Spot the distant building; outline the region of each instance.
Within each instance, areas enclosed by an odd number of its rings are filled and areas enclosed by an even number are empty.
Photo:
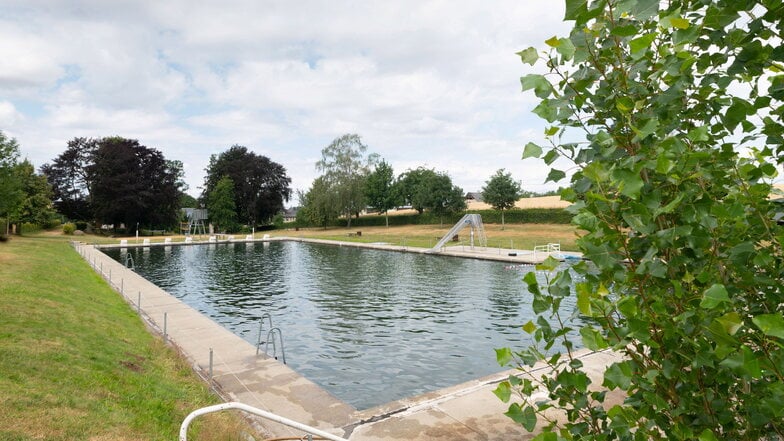
[[[298,212],[300,208],[298,207],[295,207],[287,209],[283,209],[281,214],[282,214],[284,222],[288,223],[289,222],[294,222],[296,219]]]
[[[470,201],[483,202],[483,197],[481,192],[470,192],[466,193],[465,198],[466,201]]]

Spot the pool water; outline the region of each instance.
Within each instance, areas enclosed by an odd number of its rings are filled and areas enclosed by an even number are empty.
[[[294,242],[139,248],[130,248],[138,273],[255,346],[261,315],[270,313],[274,326],[282,329],[288,366],[359,410],[460,383],[503,370],[496,362],[494,348],[509,346],[523,349],[531,343],[531,337],[520,329],[533,315],[531,308],[532,297],[521,280],[526,272],[506,270],[508,263]],[[118,261],[126,250],[113,249],[106,252]]]

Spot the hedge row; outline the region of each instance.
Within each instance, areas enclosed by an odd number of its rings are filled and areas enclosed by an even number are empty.
[[[447,215],[442,218],[427,212],[421,214],[389,215],[389,226],[442,224],[453,224],[457,222],[467,213],[481,215],[483,223],[501,223],[501,212],[493,210],[474,210]],[[573,215],[564,209],[531,208],[532,209],[517,209],[509,210],[504,213],[505,224],[528,224],[532,223],[549,224],[570,224]],[[359,227],[368,226],[386,226],[386,221],[383,215],[367,216],[352,219],[351,225]],[[346,226],[345,218],[332,221],[329,226]],[[298,218],[294,226],[303,227],[310,227],[315,225],[309,225]]]

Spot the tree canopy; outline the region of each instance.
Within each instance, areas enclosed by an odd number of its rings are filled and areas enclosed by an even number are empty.
[[[167,161],[160,151],[142,145],[136,140],[119,137],[96,138],[75,138],[68,142],[67,149],[50,163],[40,167],[52,187],[55,208],[62,214],[71,219],[78,220],[98,221],[105,224],[124,225],[128,228],[135,228],[137,223],[148,228],[173,226],[178,218],[179,198],[181,191],[182,163],[178,161]]]
[[[376,165],[374,170],[367,176],[365,192],[368,205],[387,215],[386,222],[388,228],[388,210],[396,207],[400,198],[396,186],[394,171],[388,163],[383,160]]]
[[[321,176],[314,180],[310,189],[306,192],[298,191],[299,202],[301,207],[297,215],[298,219],[302,219],[306,222],[326,228],[330,222],[338,218],[340,214],[338,206],[335,202],[335,195],[325,177]]]
[[[227,176],[219,180],[213,191],[209,193],[207,200],[207,208],[211,222],[217,227],[219,231],[233,232],[236,228],[236,208],[234,200],[234,182]]]
[[[290,184],[291,180],[287,175],[284,167],[265,156],[257,154],[240,145],[235,145],[218,155],[211,155],[206,174],[202,197],[204,202],[223,177],[229,177],[234,184],[234,201],[237,212],[237,220],[242,223],[254,226],[259,223],[268,223],[283,207],[284,201],[288,201],[291,196]]]
[[[375,153],[366,156],[367,146],[363,144],[359,135],[353,134],[346,134],[332,141],[330,145],[322,149],[322,159],[316,163],[316,169],[323,173],[324,180],[334,195],[339,212],[346,218],[348,228],[351,224],[351,216],[359,213],[366,208],[365,187],[365,181],[370,172],[371,167],[378,161],[378,157]]]
[[[23,199],[23,194],[20,181],[17,179],[16,170],[19,153],[19,147],[17,142],[14,138],[9,138],[0,130],[0,216],[6,219],[6,227],[8,224],[8,219],[11,214],[17,210]]]
[[[513,179],[510,172],[504,173],[504,169],[499,169],[486,183],[482,190],[483,199],[497,210],[501,211],[502,219],[502,230],[504,227],[504,211],[514,207],[516,202],[523,194],[520,182]]]
[[[527,48],[519,53],[524,63],[544,62],[548,74],[530,73],[521,78],[523,89],[532,91],[541,101],[533,111],[547,122],[548,145],[527,144],[523,157],[540,157],[550,166],[558,157],[573,161],[576,171],[562,196],[573,203],[574,223],[585,232],[577,242],[590,264],[580,263],[560,271],[552,260],[538,267],[548,278],[541,284],[533,272],[525,276],[538,318],[525,325],[537,344],[524,350],[498,349],[499,361],[530,365],[543,358],[558,374],[515,377],[497,387],[496,395],[509,402],[514,391],[528,397],[541,386],[549,397],[539,402],[512,402],[507,414],[530,430],[542,421],[547,431],[535,440],[587,439],[652,440],[782,439],[784,432],[784,296],[784,230],[772,219],[777,210],[769,199],[771,183],[784,159],[782,114],[784,97],[783,3],[779,1],[566,1],[566,19],[575,22],[569,37],[547,39],[548,51]],[[609,348],[625,356],[604,371],[602,388],[619,391],[624,401],[611,407],[573,352],[577,344],[592,350]],[[551,169],[548,180],[558,182],[567,175],[563,170]],[[553,419],[552,407],[563,409],[561,421]],[[565,349],[553,354],[556,343]]]

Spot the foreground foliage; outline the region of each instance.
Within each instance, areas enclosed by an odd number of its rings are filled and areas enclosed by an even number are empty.
[[[549,51],[542,55],[534,47],[520,52],[523,62],[534,64],[542,57],[550,73],[524,75],[522,85],[543,100],[534,111],[548,122],[549,149],[529,142],[523,157],[542,157],[549,166],[559,157],[572,160],[578,168],[564,197],[573,202],[574,223],[586,233],[577,243],[593,264],[553,273],[549,283],[540,285],[533,277],[526,278],[540,319],[525,326],[540,345],[523,351],[499,350],[499,360],[531,364],[542,357],[557,370],[554,376],[511,378],[496,390],[504,401],[517,394],[524,400],[512,403],[507,414],[530,430],[543,422],[548,430],[536,439],[638,439],[784,439],[784,257],[782,228],[773,220],[777,210],[768,198],[771,181],[784,160],[782,110],[784,95],[782,1],[566,1],[566,19],[576,23],[570,37],[548,39]],[[574,359],[572,349],[579,344],[594,350],[609,348],[623,353],[627,358],[606,368],[601,387],[621,392],[622,404],[607,405],[607,393],[591,383],[580,361]],[[524,399],[541,387],[551,399],[536,403]],[[561,307],[568,296],[576,296],[576,312]],[[567,350],[562,354],[546,354],[558,340]],[[553,168],[548,179],[559,182],[567,173]],[[566,418],[556,422],[552,408],[562,409]],[[581,342],[572,341],[573,332],[579,331]],[[549,326],[548,316],[563,326]],[[555,270],[550,261],[542,269]]]

